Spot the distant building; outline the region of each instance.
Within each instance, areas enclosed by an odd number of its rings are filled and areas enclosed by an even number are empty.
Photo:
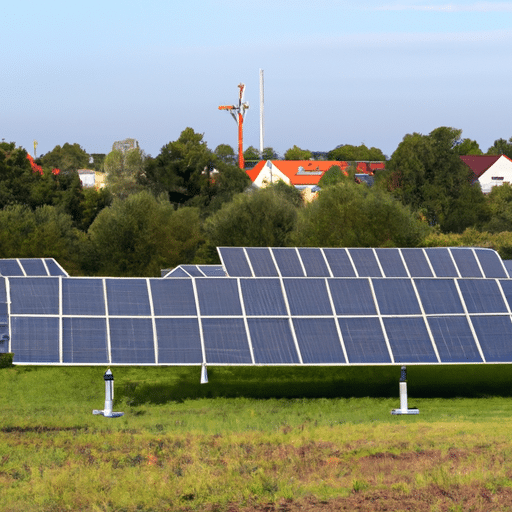
[[[255,186],[260,187],[264,187],[279,180],[283,181],[287,184],[300,189],[316,187],[324,173],[333,166],[338,166],[346,176],[348,174],[347,170],[351,165],[355,165],[357,174],[372,175],[375,170],[381,170],[385,169],[385,162],[375,161],[361,161],[357,162],[337,161],[315,161],[307,160],[303,161],[281,160],[269,160],[265,161],[261,161],[253,168],[246,171]]]
[[[139,148],[139,144],[137,140],[132,138],[128,138],[121,141],[115,141],[112,147],[112,150],[118,150],[122,152],[124,154],[133,149],[135,149]]]
[[[470,168],[473,173],[473,182],[478,181],[483,193],[489,193],[492,189],[492,187],[501,185],[504,183],[512,184],[512,161],[507,155],[465,155],[460,157],[463,162]]]
[[[94,188],[99,189],[104,187],[105,174],[101,172],[96,171],[87,169],[80,169],[77,171],[83,188]]]

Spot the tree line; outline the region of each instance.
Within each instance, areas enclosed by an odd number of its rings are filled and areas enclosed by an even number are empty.
[[[461,130],[441,126],[429,134],[407,134],[386,163],[386,170],[376,175],[374,187],[356,183],[353,168],[345,175],[336,165],[323,175],[317,199],[307,204],[299,191],[280,182],[263,189],[255,189],[244,171],[240,170],[225,144],[211,151],[202,137],[191,128],[185,128],[177,140],[164,145],[156,157],[147,156],[138,146],[128,151],[117,148],[107,155],[89,155],[77,144],[65,144],[34,160],[28,158],[27,152],[13,143],[0,143],[0,257],[54,257],[71,275],[158,276],[161,269],[187,263],[219,263],[216,246],[393,247],[411,247],[445,245],[475,245],[497,248],[504,258],[512,258],[512,186],[496,187],[486,196],[471,181],[471,173],[458,156],[478,147],[475,141],[461,138]],[[362,145],[358,148],[341,146],[330,152],[329,159],[342,160],[383,159],[380,150]],[[76,169],[92,166],[106,172],[106,188],[82,188]],[[489,151],[510,150],[511,140],[498,139]],[[370,153],[372,158],[358,157]]]

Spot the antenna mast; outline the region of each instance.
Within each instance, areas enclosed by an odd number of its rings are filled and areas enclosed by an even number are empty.
[[[245,112],[249,107],[248,102],[243,102],[245,85],[241,83],[238,86],[240,90],[239,93],[239,101],[238,106],[234,105],[227,105],[218,107],[219,110],[225,110],[229,111],[232,116],[235,120],[238,126],[238,161],[240,169],[244,169],[243,142],[243,124]]]
[[[262,156],[264,148],[264,71],[260,68],[260,149],[260,157]]]

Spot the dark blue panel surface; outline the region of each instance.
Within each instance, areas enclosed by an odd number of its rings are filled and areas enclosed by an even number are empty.
[[[332,307],[328,295],[325,280],[321,279],[309,278],[311,279],[285,279],[284,284],[286,292],[291,315],[333,315]]]
[[[151,315],[146,279],[113,279],[111,278],[106,280],[107,295],[108,301],[108,309],[109,315],[118,316],[147,316]]]
[[[247,316],[265,316],[288,315],[283,295],[283,292],[280,279],[261,278],[263,279],[241,279],[241,285],[245,309]]]
[[[155,316],[192,316],[196,315],[196,307],[193,289],[193,284],[191,279],[150,279],[150,285],[152,294],[153,308]]]
[[[509,316],[475,316],[471,318],[478,339],[485,358],[487,362],[512,362],[512,324]]]
[[[453,279],[416,279],[415,283],[426,314],[436,314],[465,313]]]
[[[204,275],[199,269],[196,265],[181,265],[181,268],[189,275],[193,277],[204,277]]]
[[[252,276],[251,270],[243,249],[244,248],[232,247],[219,247],[218,251],[221,257],[221,260],[229,277],[248,277]]]
[[[369,283],[367,279],[352,279],[330,279],[328,283],[335,308],[336,314],[341,315],[375,315],[377,314],[373,297]]]
[[[158,340],[158,360],[159,364],[199,364],[203,362],[201,343],[198,322],[196,318],[157,318],[155,321]]]
[[[272,248],[273,253],[281,275],[284,277],[304,277],[304,271],[300,262],[296,249],[292,248]]]
[[[458,281],[459,286],[467,308],[469,313],[506,313],[507,309],[496,281],[485,279],[466,279]]]
[[[109,320],[110,326],[111,351],[112,363],[117,364],[150,364],[155,363],[154,343],[152,323],[151,319],[143,318],[112,318]]]
[[[436,277],[458,277],[458,274],[452,259],[449,252],[447,248],[427,248],[425,250],[434,270]]]
[[[32,259],[26,258],[28,259],[20,259],[20,263],[21,263],[24,269],[27,276],[47,276],[48,273],[45,267],[42,259]]]
[[[19,264],[17,260],[11,259],[7,259],[5,260],[0,260],[0,274],[4,276],[24,276],[23,271]]]
[[[243,319],[217,318],[208,318],[202,320],[202,325],[206,357],[206,363],[233,364],[252,364],[249,346],[247,336]]]
[[[484,277],[481,272],[478,263],[472,250],[467,248],[451,248],[450,251],[459,270],[461,277]]]
[[[13,317],[11,320],[11,349],[14,354],[14,363],[59,363],[59,319],[54,317]]]
[[[67,276],[66,272],[64,272],[62,268],[56,263],[54,259],[48,258],[44,260],[48,269],[49,274],[52,276]]]
[[[377,248],[376,253],[384,273],[386,277],[408,277],[407,271],[404,265],[398,249],[391,249]]]
[[[63,363],[101,363],[108,364],[108,350],[107,345],[106,322],[105,318],[79,318],[63,318],[63,333],[62,337],[63,357]]]
[[[504,293],[509,306],[512,310],[512,280],[508,279],[504,280],[500,280],[499,282]]]
[[[201,316],[235,315],[242,315],[242,311],[239,297],[238,284],[236,279],[228,279],[205,278],[196,280],[196,286]]]
[[[422,249],[412,248],[410,249],[401,249],[401,251],[405,261],[411,277],[433,277],[433,275],[428,262]]]
[[[489,249],[475,249],[475,252],[486,277],[489,278],[504,278],[508,277],[505,271],[503,263],[498,253],[493,250]]]
[[[418,303],[416,295],[411,282],[409,279],[373,279],[372,281],[380,312],[383,315],[404,315],[421,314],[421,310]]]
[[[358,273],[359,277],[382,277],[382,274],[379,268],[378,263],[372,249],[362,248],[348,249]]]
[[[38,314],[43,315],[59,313],[59,278],[51,277],[44,278],[16,277],[10,279],[11,314]]]
[[[168,273],[165,277],[168,278],[189,278],[190,276],[187,272],[186,273],[180,265]]]
[[[297,339],[304,364],[332,364],[334,363],[345,364],[345,360],[338,333],[334,319],[320,318],[295,318],[293,321]]]
[[[269,248],[247,248],[246,250],[255,276],[264,277],[278,277],[278,272],[271,254]]]
[[[429,317],[428,321],[440,357],[441,363],[463,363],[482,362],[482,360],[466,317],[458,316],[447,316],[443,317]]]
[[[6,279],[1,277],[0,278],[0,302],[5,302],[7,301],[6,286]]]
[[[308,277],[329,277],[330,275],[326,262],[324,258],[321,250],[317,248],[299,248],[298,250]]]
[[[226,277],[226,273],[224,269],[221,265],[198,265],[199,270],[201,270],[205,276],[210,277]]]
[[[249,329],[251,337],[255,362],[257,364],[298,364],[300,360],[298,356],[290,327],[289,321],[285,319],[267,319],[253,318],[248,320]]]
[[[407,318],[385,318],[384,323],[395,362],[403,364],[408,363],[437,363],[438,361],[423,318],[419,317]]]
[[[352,364],[361,363],[390,363],[391,361],[380,323],[378,318],[338,318],[338,322],[341,330],[344,344],[347,352],[348,362]]]
[[[62,280],[62,311],[64,315],[105,315],[105,310],[103,280],[94,278],[67,278]]]
[[[332,273],[334,277],[355,277],[356,273],[348,255],[345,249],[339,248],[327,248],[323,250],[330,267]]]

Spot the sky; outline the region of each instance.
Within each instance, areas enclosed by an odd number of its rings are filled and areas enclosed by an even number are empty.
[[[499,138],[512,138],[512,1],[382,0],[257,0],[192,0],[172,2],[168,0],[36,1],[7,2],[0,10],[0,42],[2,69],[0,84],[0,138],[33,152],[33,141],[38,140],[38,156],[66,143],[77,143],[89,153],[108,153],[115,141],[134,137],[146,153],[156,157],[164,145],[177,139],[187,126],[202,134],[210,149],[225,143],[237,148],[237,126],[227,111],[218,111],[218,106],[238,103],[238,83],[245,83],[245,99],[250,105],[244,120],[244,147],[259,147],[259,70],[264,69],[265,125],[264,144],[281,154],[294,145],[313,151],[328,151],[341,144],[374,146],[390,157],[406,134],[416,132],[427,134],[440,125],[463,129],[462,137],[476,140],[484,152]]]

